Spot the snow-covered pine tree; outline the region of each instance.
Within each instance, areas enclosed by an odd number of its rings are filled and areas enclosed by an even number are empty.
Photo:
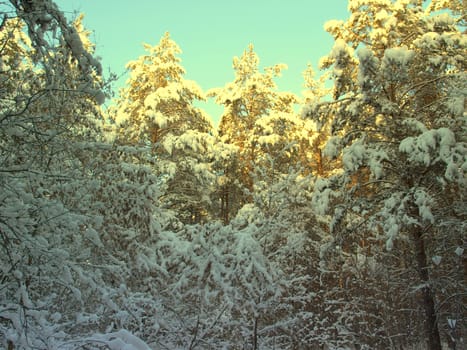
[[[277,157],[290,158],[296,146],[287,141],[287,132],[291,130],[298,130],[293,112],[293,106],[297,102],[297,98],[294,94],[286,92],[278,92],[274,80],[287,65],[279,64],[265,68],[264,73],[260,72],[258,55],[254,51],[253,45],[250,45],[241,57],[234,57],[233,66],[235,73],[234,81],[227,84],[223,87],[210,90],[208,95],[215,97],[216,103],[224,106],[224,112],[222,116],[218,132],[222,142],[236,146],[238,152],[233,159],[235,164],[218,170],[223,173],[225,180],[219,190],[223,211],[222,216],[227,223],[245,203],[251,202],[251,194],[253,190],[253,169],[264,151],[275,152]]]
[[[350,245],[363,254],[375,254],[380,244],[400,257],[398,264],[406,267],[405,280],[397,279],[397,283],[411,286],[416,293],[411,294],[406,290],[399,300],[420,299],[420,323],[424,325],[424,333],[417,332],[417,325],[406,325],[416,333],[410,341],[424,343],[431,350],[440,350],[442,341],[453,341],[449,329],[455,324],[457,334],[465,334],[465,327],[458,322],[459,316],[448,312],[461,302],[459,295],[465,295],[465,285],[455,279],[449,279],[449,284],[438,288],[433,265],[431,257],[446,257],[454,264],[459,264],[454,252],[461,252],[465,243],[465,211],[467,152],[466,141],[466,71],[467,43],[465,33],[465,18],[459,1],[433,1],[423,8],[423,0],[375,0],[367,1],[351,0],[349,4],[350,18],[346,21],[329,21],[325,27],[336,39],[331,53],[322,60],[321,67],[330,69],[334,77],[334,101],[322,105],[321,113],[313,114],[318,119],[332,117],[331,129],[333,136],[328,144],[327,155],[342,157],[343,168],[341,174],[319,181],[315,187],[315,206],[320,209],[331,209],[333,216],[331,229],[338,245],[348,252]],[[389,259],[385,259],[388,274],[395,271]],[[404,341],[388,334],[387,341]],[[418,276],[418,280],[414,285],[409,276]],[[392,310],[401,313],[401,320],[406,319],[401,310]],[[461,342],[459,335],[454,341]]]
[[[308,157],[310,160],[309,166],[310,166],[309,172],[321,177],[325,176],[340,166],[335,162],[325,158],[323,152],[326,144],[331,135],[330,130],[331,122],[331,118],[328,119],[316,121],[309,127],[312,131],[311,136],[308,140],[310,146],[306,148]],[[308,117],[314,113],[315,108],[319,109],[325,99],[329,97],[332,89],[326,86],[326,82],[329,78],[329,72],[325,72],[316,80],[314,68],[309,63],[303,72],[304,84],[303,83],[304,90],[302,91],[303,99],[303,108],[300,115],[309,122],[314,119]]]
[[[146,54],[127,64],[130,74],[127,84],[121,91],[113,114],[116,124],[117,142],[121,144],[142,145],[150,145],[153,157],[157,159],[158,168],[154,170],[164,175],[168,188],[166,195],[161,199],[164,206],[175,211],[182,222],[189,223],[203,221],[209,214],[210,200],[209,196],[211,183],[213,181],[209,167],[209,155],[212,142],[212,124],[205,112],[194,105],[194,101],[201,101],[205,99],[203,92],[197,84],[184,78],[185,71],[178,56],[181,52],[180,48],[170,37],[169,33],[165,33],[158,44],[153,47],[145,43]]]

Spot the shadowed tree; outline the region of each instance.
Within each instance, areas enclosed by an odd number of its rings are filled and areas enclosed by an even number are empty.
[[[344,248],[354,241],[361,248],[371,242],[384,242],[387,251],[399,249],[404,251],[407,267],[418,274],[417,294],[421,302],[424,332],[418,339],[427,338],[427,347],[432,350],[441,350],[442,330],[448,319],[440,319],[440,300],[455,299],[459,302],[459,294],[447,294],[459,288],[464,291],[457,281],[449,288],[437,289],[431,267],[431,257],[441,250],[439,239],[449,243],[449,255],[466,242],[461,231],[465,230],[465,201],[466,139],[465,135],[466,61],[465,19],[463,14],[449,9],[459,10],[459,1],[434,1],[424,10],[421,1],[408,0],[388,1],[349,1],[350,18],[346,21],[329,21],[325,27],[336,40],[331,53],[322,59],[321,66],[330,70],[334,78],[333,102],[321,104],[321,113],[309,113],[320,123],[326,122],[324,118],[330,118],[332,137],[327,148],[327,156],[342,157],[342,174],[318,181],[315,191],[315,206],[322,208],[332,204],[333,219],[330,230]]]

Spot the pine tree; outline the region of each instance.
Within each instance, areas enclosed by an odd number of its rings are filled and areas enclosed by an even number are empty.
[[[418,274],[424,332],[417,338],[421,342],[425,337],[429,350],[441,350],[441,338],[450,339],[442,330],[448,321],[439,315],[441,304],[436,301],[449,299],[446,290],[459,288],[457,283],[446,289],[437,289],[430,258],[438,251],[445,251],[448,256],[463,244],[462,231],[465,227],[465,200],[465,166],[467,158],[465,132],[465,72],[466,64],[465,20],[448,9],[459,9],[456,1],[433,2],[425,12],[420,1],[405,0],[391,1],[349,1],[350,18],[346,21],[330,21],[325,28],[335,37],[335,45],[330,54],[322,60],[322,67],[330,69],[334,77],[334,102],[326,104],[328,114],[322,112],[321,117],[332,115],[331,131],[333,135],[328,154],[341,157],[343,165],[342,174],[317,182],[315,189],[316,208],[333,207],[332,232],[339,245],[348,252],[352,245],[361,252],[366,250],[371,241],[383,242],[387,251],[404,251],[403,263],[408,267],[407,276],[413,276],[412,271]],[[448,248],[439,245],[439,236],[447,243]],[[373,254],[378,245],[372,244]]]
[[[165,175],[168,188],[162,202],[165,207],[175,210],[183,222],[198,222],[207,216],[210,204],[209,195],[212,178],[209,167],[208,153],[212,144],[212,125],[207,115],[200,109],[194,105],[194,101],[201,101],[205,98],[199,86],[194,82],[183,78],[185,72],[177,56],[181,51],[177,44],[171,39],[168,32],[161,39],[158,45],[152,47],[146,44],[145,48],[148,53],[131,62],[127,66],[130,71],[130,77],[125,88],[121,91],[114,114],[114,118],[117,125],[117,143],[140,145],[150,145],[153,155],[158,161],[158,172]]]
[[[311,137],[308,139],[309,145],[306,149],[310,159],[309,164],[312,173],[321,177],[331,173],[339,165],[334,162],[324,158],[325,146],[331,135],[331,118],[324,120],[314,120],[314,123],[308,128],[312,130]],[[323,102],[331,93],[331,89],[325,86],[326,82],[329,78],[329,72],[326,72],[320,76],[318,80],[315,79],[315,72],[309,63],[307,67],[303,73],[305,90],[302,93],[304,97],[304,107],[301,113],[303,118],[309,123],[314,118],[309,118],[310,115],[319,115],[319,110],[325,106]]]
[[[209,95],[215,97],[217,103],[225,106],[219,128],[219,135],[222,142],[235,146],[238,150],[231,166],[219,170],[225,174],[226,180],[220,190],[221,201],[224,212],[223,217],[226,222],[246,203],[250,202],[253,189],[253,168],[267,149],[278,156],[282,152],[284,157],[290,156],[291,151],[286,149],[290,142],[276,139],[287,138],[289,129],[297,128],[292,121],[293,117],[293,107],[297,100],[295,94],[284,92],[278,92],[274,79],[280,75],[282,69],[287,67],[283,64],[278,64],[272,67],[266,67],[264,73],[259,72],[259,59],[251,44],[241,57],[234,57],[233,66],[235,73],[235,80],[222,88],[211,89]]]

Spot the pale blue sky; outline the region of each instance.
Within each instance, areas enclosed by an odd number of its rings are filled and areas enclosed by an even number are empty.
[[[346,0],[144,0],[57,0],[57,5],[70,16],[73,11],[86,13],[84,25],[94,33],[91,38],[97,44],[97,55],[102,57],[102,63],[105,71],[109,70],[121,75],[127,62],[135,59],[144,53],[143,42],[153,45],[157,44],[167,30],[183,51],[181,55],[182,64],[187,72],[186,78],[196,81],[204,90],[222,86],[233,79],[232,58],[241,55],[250,43],[254,44],[255,50],[259,56],[261,68],[279,63],[286,63],[289,68],[277,82],[280,90],[298,93],[302,91],[303,80],[302,73],[309,61],[316,70],[319,58],[327,54],[332,47],[333,43],[331,36],[323,30],[323,24],[329,19],[346,19],[348,15]],[[222,110],[211,102],[202,107],[217,121]],[[122,86],[127,78],[123,78],[117,85]]]

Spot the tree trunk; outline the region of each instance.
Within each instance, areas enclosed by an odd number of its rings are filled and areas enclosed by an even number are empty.
[[[258,350],[258,320],[257,316],[254,320],[253,338],[253,350]]]
[[[423,228],[417,227],[413,230],[414,236],[415,251],[417,263],[417,270],[420,277],[421,281],[424,286],[422,289],[422,301],[425,317],[425,330],[428,342],[428,350],[442,350],[435,308],[434,294],[430,285],[427,259],[423,234]]]

